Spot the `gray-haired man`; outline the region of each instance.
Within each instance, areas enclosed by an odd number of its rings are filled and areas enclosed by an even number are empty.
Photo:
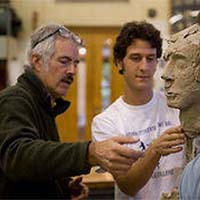
[[[125,147],[121,144],[128,143],[134,143],[136,139],[121,137],[116,137],[103,142],[91,142],[59,143],[57,128],[55,122],[55,117],[66,110],[69,106],[69,102],[61,98],[66,94],[73,81],[79,61],[78,49],[81,44],[81,39],[63,26],[56,24],[52,24],[41,27],[32,34],[27,53],[28,65],[25,66],[25,72],[19,77],[16,85],[6,89],[0,93],[0,189],[0,198],[14,198],[39,199],[46,198],[51,199],[72,197],[71,192],[71,180],[62,178],[88,173],[92,165],[99,165],[106,170],[112,173],[123,173],[129,169],[131,165],[141,154],[141,152],[132,150]],[[78,179],[77,184],[80,191],[76,193],[72,192],[75,196],[79,196],[86,192]],[[64,192],[61,183],[66,187]]]

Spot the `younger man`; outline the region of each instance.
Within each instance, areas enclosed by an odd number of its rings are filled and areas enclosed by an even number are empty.
[[[116,199],[160,199],[163,192],[169,192],[178,185],[178,179],[184,165],[184,158],[182,144],[185,144],[185,138],[179,127],[179,111],[168,107],[164,96],[160,93],[153,91],[152,87],[153,83],[153,77],[156,70],[157,60],[162,55],[162,40],[160,36],[160,32],[151,24],[144,22],[131,22],[124,25],[116,40],[114,47],[114,59],[115,63],[119,69],[119,73],[124,77],[124,90],[123,95],[119,98],[102,113],[96,116],[93,121],[92,127],[93,139],[99,141],[115,136],[123,135],[126,136],[137,136],[141,140],[136,144],[127,145],[133,149],[139,149],[145,152],[144,156],[134,163],[129,171],[121,176],[113,176],[122,192],[134,197],[133,198],[126,196],[118,190],[116,190]]]

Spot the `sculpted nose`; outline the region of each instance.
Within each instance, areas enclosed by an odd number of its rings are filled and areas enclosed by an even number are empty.
[[[161,76],[161,79],[165,80],[163,81],[168,81],[172,80],[172,77],[168,76],[170,75],[164,74]]]
[[[165,82],[164,86],[166,90],[167,89],[170,88],[173,82],[173,80],[172,76],[170,76],[167,74],[163,74],[161,77]]]

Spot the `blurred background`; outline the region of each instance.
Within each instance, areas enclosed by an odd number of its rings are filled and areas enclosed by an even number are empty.
[[[112,49],[116,36],[120,29],[121,25],[128,21],[137,20],[145,20],[155,25],[161,32],[164,39],[163,49],[166,45],[166,40],[172,34],[177,32],[194,23],[197,15],[200,9],[200,0],[0,0],[0,90],[10,85],[15,84],[17,78],[23,71],[23,66],[25,62],[25,54],[28,38],[33,30],[39,26],[51,22],[55,22],[63,24],[83,38],[84,42],[84,47],[80,49],[81,61],[79,65],[78,72],[75,82],[71,87],[65,99],[72,101],[70,109],[65,113],[57,118],[57,122],[61,140],[63,141],[78,141],[91,139],[90,127],[92,118],[97,114],[102,111],[120,95],[123,87],[122,79],[113,63]],[[106,197],[106,190],[108,193],[107,197],[111,198],[113,194],[113,179],[109,176],[98,176],[86,177],[85,181],[89,184],[91,188],[104,188],[100,193]],[[162,58],[158,63],[154,86],[156,90],[163,90],[163,84],[160,78],[164,64]],[[97,184],[104,182],[103,186]],[[99,191],[95,189],[91,191]]]

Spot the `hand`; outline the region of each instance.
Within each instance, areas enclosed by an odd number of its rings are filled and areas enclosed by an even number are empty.
[[[153,150],[158,154],[161,156],[167,156],[167,155],[179,152],[184,148],[180,145],[182,145],[186,142],[186,138],[183,132],[180,127],[176,127],[174,128],[170,128],[165,131],[162,135],[152,142],[151,146],[149,147]]]
[[[99,142],[94,143],[94,142],[90,143],[88,156],[89,160],[89,163],[94,166],[95,165],[99,165],[105,170],[113,174],[123,174],[127,172],[130,168],[133,162],[134,162],[140,157],[143,155],[143,151],[137,151],[126,147],[122,144],[127,144],[139,142],[137,141],[140,140],[132,137],[120,136],[118,137],[114,137],[110,139]]]
[[[87,199],[87,198],[89,194],[89,189],[86,185],[82,183],[82,177],[76,177],[78,178],[72,179],[69,183],[69,187],[71,194],[71,200],[76,200]]]

